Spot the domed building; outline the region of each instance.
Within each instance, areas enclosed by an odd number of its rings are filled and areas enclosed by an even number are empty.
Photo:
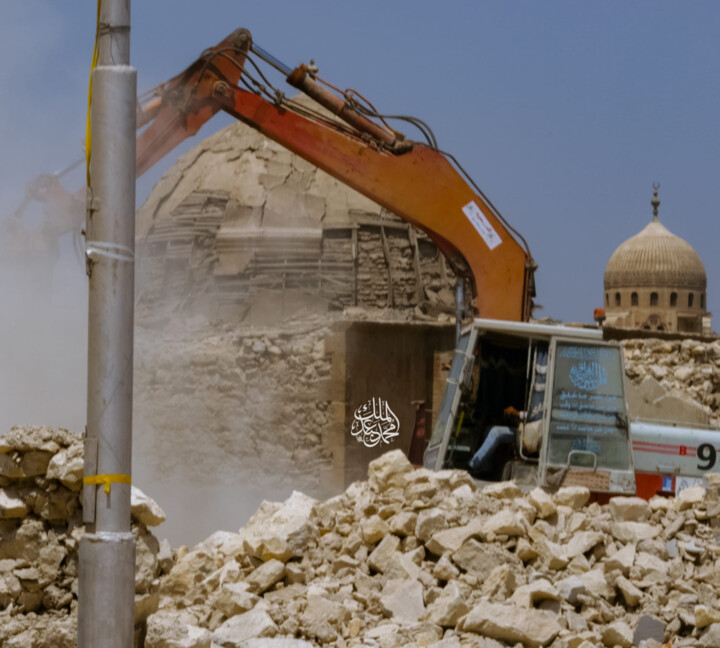
[[[435,244],[422,232],[238,120],[200,142],[167,171],[138,212],[136,220],[136,339],[134,427],[143,431],[134,440],[133,476],[153,492],[169,494],[163,502],[178,543],[189,544],[184,528],[192,526],[195,543],[219,527],[244,525],[241,512],[252,513],[263,500],[284,500],[294,489],[322,500],[342,492],[350,483],[366,478],[368,463],[390,448],[409,449],[420,402],[428,408],[427,430],[441,400],[440,377],[455,345],[454,274]],[[369,448],[352,435],[354,413],[371,399],[382,398],[398,419],[398,436]],[[189,502],[198,502],[189,521],[186,511]],[[199,499],[225,503],[208,508]]]
[[[704,267],[697,253],[689,243],[670,232],[658,219],[659,202],[658,193],[659,185],[655,184],[651,204],[653,208],[653,219],[643,230],[620,245],[611,256],[604,273],[604,303],[607,326],[655,331],[702,333],[710,330],[710,317],[706,305],[706,288],[707,280]]]

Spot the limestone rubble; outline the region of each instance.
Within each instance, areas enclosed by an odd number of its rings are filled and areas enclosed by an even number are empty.
[[[63,429],[25,426],[13,428],[0,437],[0,645],[4,648],[70,648],[76,645],[76,624],[78,581],[78,544],[83,532],[81,502],[83,467],[83,444],[79,437]],[[142,645],[146,619],[158,609],[160,577],[164,570],[169,571],[174,563],[172,555],[163,557],[159,541],[146,527],[164,521],[164,513],[157,504],[134,486],[131,501],[132,529],[136,539],[135,619],[136,627],[136,645]]]
[[[627,376],[633,384],[641,388],[646,400],[651,402],[652,410],[642,416],[662,417],[665,409],[669,418],[680,408],[686,415],[685,419],[720,425],[720,341],[640,339],[632,339],[623,342]]]
[[[312,645],[392,647],[409,646],[496,648],[540,647],[567,648],[662,646],[711,648],[720,644],[720,477],[710,473],[706,487],[694,486],[669,499],[614,498],[608,506],[590,502],[587,489],[572,486],[551,494],[538,490],[525,494],[510,482],[478,489],[466,472],[414,470],[398,449],[371,463],[367,482],[355,482],[342,494],[322,502],[296,492],[284,503],[264,502],[245,527],[236,532],[218,531],[190,550],[159,543],[142,522],[161,521],[163,513],[153,501],[137,492],[132,501],[137,543],[136,590],[136,646],[148,648],[299,648]],[[81,533],[79,439],[61,429],[16,427],[0,439],[0,645],[10,648],[63,647],[75,645],[77,597],[77,545]]]
[[[708,488],[694,487],[676,499],[614,498],[612,505],[587,504],[589,493],[581,487],[566,488],[551,496],[538,491],[523,496],[511,483],[478,490],[465,472],[413,470],[400,451],[393,451],[370,464],[369,481],[352,484],[343,494],[319,503],[296,492],[285,504],[265,503],[239,533],[218,532],[190,550],[179,549],[177,563],[161,583],[159,611],[148,618],[147,648],[189,648],[320,645],[393,647],[398,646],[473,647],[546,646],[574,648],[597,646],[658,646],[671,638],[674,646],[712,647],[720,634],[720,516],[720,481],[711,474]]]

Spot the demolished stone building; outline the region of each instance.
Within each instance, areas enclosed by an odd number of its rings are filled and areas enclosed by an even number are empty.
[[[375,397],[385,400],[399,420],[399,433],[391,446],[409,450],[418,401],[433,409],[433,375],[439,355],[454,347],[454,274],[428,236],[238,121],[200,143],[165,174],[137,214],[138,282],[136,354],[136,468],[157,480],[197,492],[219,482],[239,488],[253,506],[266,496],[285,497],[294,486],[317,496],[331,495],[365,474],[367,464],[389,446],[365,447],[349,434],[355,410]]]

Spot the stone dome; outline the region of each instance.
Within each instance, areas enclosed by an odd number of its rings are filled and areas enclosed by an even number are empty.
[[[324,312],[359,308],[404,318],[446,320],[454,311],[454,275],[434,242],[427,235],[239,120],[198,143],[164,174],[136,215],[137,259],[136,270],[142,298],[139,304],[180,301],[191,310],[196,303],[204,312],[238,321],[254,322],[278,317],[291,318],[295,312]]]
[[[669,287],[705,291],[707,282],[706,272],[698,255],[691,245],[684,240],[670,232],[656,217],[640,232],[624,242],[616,249],[610,258],[604,274],[605,290],[630,287]]]

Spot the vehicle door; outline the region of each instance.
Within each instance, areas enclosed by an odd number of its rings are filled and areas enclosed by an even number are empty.
[[[635,480],[624,384],[623,350],[616,343],[588,342],[554,337],[550,346],[550,369],[545,403],[543,447],[541,451],[541,483],[546,486],[582,485],[595,492],[618,493],[635,493]]]
[[[450,371],[444,391],[438,416],[427,448],[424,455],[423,466],[433,470],[443,470],[449,441],[454,427],[455,418],[461,398],[463,388],[467,387],[472,375],[475,348],[478,336],[478,329],[473,325],[469,330],[461,335],[457,343]]]

